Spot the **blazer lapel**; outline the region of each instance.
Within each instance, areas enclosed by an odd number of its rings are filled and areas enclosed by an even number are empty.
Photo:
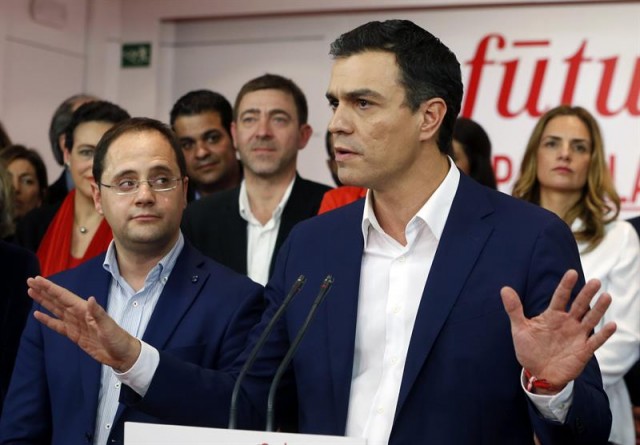
[[[191,306],[203,286],[209,278],[209,273],[199,267],[205,259],[200,255],[185,241],[184,247],[177,260],[173,270],[161,294],[142,339],[149,344],[160,350],[164,347],[185,314]]]
[[[493,229],[493,225],[483,220],[486,215],[492,213],[493,209],[482,188],[464,175],[461,175],[460,182],[423,292],[409,346],[396,412],[397,417],[422,367],[430,352],[437,337],[456,301],[469,273]]]
[[[219,215],[223,220],[222,226],[224,227],[223,234],[221,241],[223,252],[227,252],[228,258],[228,262],[223,263],[242,274],[247,274],[247,222],[240,216],[239,199],[239,195],[240,187],[237,187],[232,195],[232,199],[225,204],[224,209],[225,214]]]
[[[209,273],[199,266],[204,262],[204,257],[200,254],[186,240],[183,250],[178,257],[173,270],[161,294],[142,338],[145,342],[159,350],[164,348],[185,314],[199,294],[206,281],[210,278]],[[115,417],[114,424],[118,421],[126,407],[120,403]]]
[[[339,240],[335,240],[331,244],[339,249],[328,256],[333,261],[335,285],[324,303],[325,307],[329,346],[328,347],[329,354],[328,361],[330,367],[332,388],[334,399],[334,413],[337,433],[341,434],[345,433],[353,368],[360,276],[363,248],[363,238],[361,228],[361,223],[364,204],[364,200],[353,205],[345,214],[345,221],[339,223],[344,229]]]

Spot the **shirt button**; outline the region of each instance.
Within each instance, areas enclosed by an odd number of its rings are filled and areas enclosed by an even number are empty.
[[[115,383],[114,387],[117,389],[119,389],[121,385],[121,384],[122,383],[119,382]]]
[[[395,305],[392,310],[394,314],[398,314],[400,311],[400,307],[399,305]]]
[[[395,356],[391,358],[391,363],[394,365],[398,363],[398,358]]]
[[[138,305],[138,302],[137,301],[133,301],[132,305],[135,307],[139,306]]]
[[[378,407],[376,411],[379,414],[383,414],[384,412],[384,408],[382,407]]]
[[[404,263],[406,259],[406,257],[405,256],[401,256],[400,258],[399,256],[399,261],[400,263]]]
[[[108,423],[105,425],[105,429],[107,430],[111,430],[110,429],[112,425]]]
[[[166,284],[166,283],[168,279],[166,276],[164,277],[163,277],[161,281],[162,281],[162,284]]]

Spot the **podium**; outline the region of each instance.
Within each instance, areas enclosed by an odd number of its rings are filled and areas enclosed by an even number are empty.
[[[218,444],[233,445],[366,445],[366,440],[361,438],[287,433],[251,431],[179,426],[125,422],[124,445],[214,445]]]

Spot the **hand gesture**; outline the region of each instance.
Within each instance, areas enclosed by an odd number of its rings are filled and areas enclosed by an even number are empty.
[[[62,335],[66,336],[93,358],[103,364],[110,366],[119,372],[123,372],[131,368],[139,356],[141,347],[140,342],[119,326],[96,301],[94,297],[85,300],[62,287],[57,285],[42,277],[27,279],[29,296],[53,314],[52,316],[40,311],[34,313],[35,318],[44,325]]]
[[[507,287],[501,288],[501,295],[504,306],[510,318],[512,335],[517,358],[520,364],[533,375],[550,383],[555,389],[552,393],[560,390],[579,375],[595,352],[616,330],[616,325],[612,322],[605,324],[599,332],[592,334],[592,331],[602,318],[611,301],[611,296],[604,292],[590,309],[590,303],[600,288],[600,281],[591,279],[580,291],[567,312],[566,308],[578,278],[576,270],[569,270],[564,275],[554,293],[548,308],[538,316],[528,319],[524,316],[521,301],[514,289]]]

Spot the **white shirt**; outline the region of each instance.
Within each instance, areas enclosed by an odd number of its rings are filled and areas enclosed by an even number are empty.
[[[164,287],[179,255],[184,245],[184,239],[181,233],[175,245],[148,274],[142,288],[136,293],[131,287],[121,276],[117,262],[115,245],[112,241],[107,251],[103,266],[112,276],[108,297],[107,312],[119,325],[132,335],[138,338],[142,337]],[[137,377],[131,371],[117,376],[111,367],[103,365],[101,371],[101,376],[94,439],[93,444],[98,445],[106,445],[119,403],[119,395],[122,377],[132,379]],[[153,366],[153,372],[157,366],[158,358]],[[145,393],[151,379],[149,379],[144,390]],[[138,367],[142,364],[139,358],[137,363]],[[150,359],[153,360],[153,352]]]
[[[582,253],[587,247],[587,243],[578,243],[585,279],[597,278],[602,282],[601,292],[605,291],[611,294],[612,302],[595,330],[599,331],[606,322],[614,321],[617,325],[617,330],[595,353],[602,373],[603,385],[608,397],[612,414],[612,427],[609,440],[619,445],[636,445],[630,398],[623,377],[638,359],[640,355],[640,242],[632,225],[625,221],[614,221],[605,225],[605,237],[595,249],[587,253]],[[577,231],[582,225],[582,221],[576,220],[572,226],[572,230]]]
[[[362,223],[364,246],[360,283],[352,380],[346,431],[347,436],[366,438],[369,445],[380,445],[388,443],[395,413],[409,344],[422,294],[459,182],[460,174],[453,161],[449,159],[450,169],[444,180],[425,204],[409,222],[405,228],[406,246],[402,245],[385,233],[378,223],[372,207],[371,190],[367,193]],[[573,383],[554,397],[528,394],[542,415],[551,419],[563,421],[568,411],[572,397]]]
[[[263,225],[256,219],[251,210],[246,188],[245,180],[243,180],[240,187],[239,202],[240,216],[247,221],[247,275],[254,281],[264,286],[267,282],[269,277],[269,271],[272,257],[279,231],[282,213],[290,196],[295,180],[295,176],[288,186],[280,202],[273,212],[271,218],[267,223]]]

